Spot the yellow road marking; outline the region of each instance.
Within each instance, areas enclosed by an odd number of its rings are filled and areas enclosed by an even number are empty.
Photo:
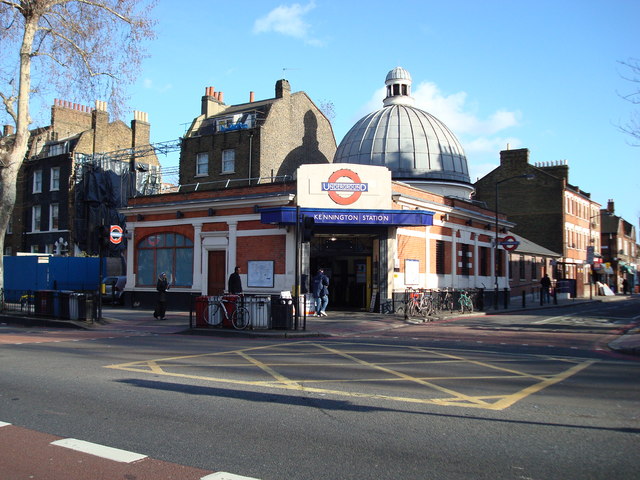
[[[343,356],[352,360],[357,363],[392,374],[404,379],[441,391],[473,403],[485,404],[487,403],[474,398],[437,385],[433,383],[424,381],[409,375],[387,368],[361,360],[348,354],[344,354],[339,351],[322,345],[318,345],[319,347],[335,353],[335,354]]]
[[[527,356],[537,362],[544,361],[563,363],[574,363],[573,367],[556,375],[535,375],[485,362],[447,353],[442,350],[411,347],[382,351],[346,348],[342,351],[319,343],[311,342],[297,342],[246,348],[222,352],[170,357],[105,366],[106,368],[230,384],[274,388],[346,397],[378,399],[411,403],[499,410],[507,408],[526,397],[564,380],[593,364],[595,360],[584,361],[575,365],[576,359],[557,358],[549,356]],[[418,398],[357,392],[311,387],[312,384],[332,383],[339,384],[374,382],[397,382],[408,381],[448,395],[443,398]],[[390,378],[325,379],[291,379],[277,371],[276,367],[303,367],[312,366],[346,367],[356,364],[392,375]],[[535,380],[539,381],[513,394],[503,395],[483,395],[471,396],[437,385],[437,381],[474,380],[488,380],[492,379],[514,379]],[[465,363],[506,373],[503,375],[443,376],[418,376],[406,374],[388,367],[392,365],[438,365]],[[180,368],[224,368],[254,366],[271,376],[274,380],[246,380],[175,373],[165,370]],[[405,360],[372,363],[355,357],[362,354],[384,356],[405,356]],[[301,357],[310,358],[311,362],[264,362],[270,357],[274,359],[279,356]],[[325,357],[329,355],[344,358],[349,362],[330,362],[312,363],[315,356]],[[184,363],[185,359],[216,358],[224,362],[211,365],[204,363]],[[407,352],[430,354],[432,359],[424,359],[421,355],[406,361]],[[497,357],[495,363],[513,362],[522,360]],[[249,363],[238,362],[239,357]],[[318,349],[309,352],[309,348]],[[276,352],[272,350],[283,348]]]

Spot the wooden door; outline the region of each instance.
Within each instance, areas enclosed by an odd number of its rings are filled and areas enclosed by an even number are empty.
[[[226,271],[225,264],[225,251],[208,251],[208,270],[207,293],[208,295],[213,296],[222,295],[225,290],[225,275]]]

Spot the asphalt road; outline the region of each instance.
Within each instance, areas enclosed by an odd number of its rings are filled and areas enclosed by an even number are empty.
[[[29,331],[0,327],[0,421],[12,424],[0,428],[0,446],[22,442],[33,447],[12,450],[0,448],[0,478],[8,480],[27,478],[60,480],[154,478],[135,471],[136,466],[151,469],[150,458],[168,478],[197,479],[216,471],[265,480],[296,479],[584,479],[637,478],[640,462],[636,451],[640,438],[640,361],[606,351],[606,343],[637,314],[637,303],[618,303],[514,315],[491,315],[410,327],[351,338],[263,339],[138,334],[127,330],[109,337],[83,332],[38,332],[38,344],[18,336]],[[102,462],[88,475],[76,469],[87,457],[55,463],[51,446],[40,447],[43,435],[56,439],[71,438],[148,456],[125,467],[122,462]],[[49,462],[48,476],[38,473],[42,462]]]

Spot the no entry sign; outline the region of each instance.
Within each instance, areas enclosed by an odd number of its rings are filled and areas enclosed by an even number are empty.
[[[503,247],[504,249],[508,251],[512,251],[516,249],[519,245],[520,242],[515,239],[515,237],[508,235],[503,238],[500,243]]]

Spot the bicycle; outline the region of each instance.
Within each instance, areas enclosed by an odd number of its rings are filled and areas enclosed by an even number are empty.
[[[211,303],[209,303],[203,311],[203,315],[205,323],[212,323],[208,320],[215,318],[219,313],[225,317],[223,318],[230,322],[233,327],[238,330],[242,330],[251,325],[249,310],[238,302],[220,296],[218,299]],[[233,304],[235,307],[231,313],[229,313],[230,308],[228,308],[226,304]]]
[[[465,310],[468,310],[470,314],[471,312],[472,314],[474,308],[472,299],[466,291],[461,291],[459,301],[460,309],[461,313],[465,314]]]

